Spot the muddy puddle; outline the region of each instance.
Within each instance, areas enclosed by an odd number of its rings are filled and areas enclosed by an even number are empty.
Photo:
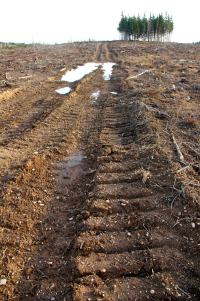
[[[84,161],[86,160],[87,156],[84,155],[80,152],[78,152],[60,162],[56,164],[55,168],[55,172],[58,189],[58,193],[61,188],[63,193],[63,187],[65,187],[65,190],[67,194],[68,190],[67,186],[69,186],[77,181],[84,173]]]

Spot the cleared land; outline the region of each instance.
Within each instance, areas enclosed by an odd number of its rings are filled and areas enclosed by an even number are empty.
[[[41,46],[0,50],[0,179],[0,300],[103,301],[188,300],[200,300],[200,210],[200,143],[200,47],[190,45],[122,42],[96,43],[78,43],[54,46]],[[72,91],[69,95],[60,95],[54,91],[67,85],[59,80],[66,71],[88,62],[115,62],[111,81],[104,81],[100,68],[81,80],[71,85]],[[100,90],[99,97],[95,100],[92,94]]]

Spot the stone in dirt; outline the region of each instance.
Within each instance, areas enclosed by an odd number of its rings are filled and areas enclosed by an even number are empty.
[[[6,285],[7,281],[7,279],[3,278],[5,279],[0,279],[0,286]]]

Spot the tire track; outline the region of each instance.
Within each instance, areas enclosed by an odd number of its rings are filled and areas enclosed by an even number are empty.
[[[94,56],[94,61],[100,62],[101,60],[101,56],[103,44],[100,42],[98,42],[96,46],[96,48]]]
[[[94,57],[95,61],[100,62],[111,62],[110,51],[109,53],[108,47],[108,43],[100,42],[98,44],[97,42],[96,51]]]
[[[16,119],[16,128],[7,128],[0,137],[7,139],[5,147],[1,147],[1,164],[0,168],[1,184],[0,229],[1,227],[0,243],[2,247],[1,267],[2,275],[8,279],[6,287],[0,287],[0,300],[44,300],[47,295],[49,299],[54,295],[63,300],[69,290],[72,273],[70,263],[65,272],[66,262],[70,262],[70,246],[69,241],[73,241],[76,231],[75,221],[77,216],[77,212],[82,211],[83,204],[89,187],[87,182],[91,179],[84,174],[76,178],[76,183],[72,185],[62,169],[73,152],[80,152],[82,142],[87,146],[88,137],[92,136],[92,129],[97,109],[90,95],[94,92],[94,86],[103,91],[102,71],[98,70],[84,79],[75,87],[74,92],[67,96],[58,96],[54,91],[54,83],[49,92],[46,85],[43,92],[37,95],[30,93],[31,100],[26,99],[29,94],[22,96],[26,101],[24,105],[20,103],[21,94],[14,101],[16,106],[9,103],[10,108],[14,107],[19,113]],[[40,100],[41,94],[47,99],[51,98],[52,102],[48,103]],[[38,111],[36,119],[32,119],[35,106]],[[83,160],[85,166],[90,167],[90,160]],[[44,274],[48,276],[48,284],[46,280]],[[67,195],[71,192],[74,196]],[[16,114],[15,110],[10,114]],[[15,123],[11,120],[12,125]]]
[[[86,203],[87,218],[83,219],[79,224],[80,233],[74,244],[74,260],[75,282],[73,292],[73,301],[91,301],[104,300],[108,301],[155,300],[198,300],[200,293],[198,288],[200,271],[195,261],[196,255],[192,260],[189,251],[190,245],[189,238],[184,235],[188,230],[188,224],[182,224],[181,228],[176,228],[177,216],[184,214],[184,209],[180,202],[179,206],[172,209],[166,201],[169,192],[169,188],[157,189],[149,186],[148,173],[145,169],[145,164],[152,173],[154,178],[159,177],[161,182],[166,180],[162,176],[166,169],[165,160],[160,156],[154,157],[148,150],[142,158],[139,152],[142,146],[138,143],[137,134],[141,138],[149,130],[144,127],[142,133],[137,130],[137,123],[140,118],[138,112],[138,105],[136,98],[127,96],[125,92],[118,88],[124,85],[123,81],[126,77],[119,65],[115,70],[113,79],[107,88],[108,92],[101,98],[102,112],[102,125],[99,138],[100,148],[97,158],[97,167],[94,179],[94,187]],[[100,58],[106,60],[112,56],[107,54],[107,43],[101,47],[102,54]],[[121,92],[114,96],[109,93],[111,89]],[[190,253],[195,255],[195,247]],[[168,169],[168,178],[172,177]]]

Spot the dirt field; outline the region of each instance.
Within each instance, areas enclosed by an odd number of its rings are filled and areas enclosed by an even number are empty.
[[[94,43],[90,42],[51,46],[40,46],[0,50],[0,181],[0,300],[34,301],[38,300],[63,301],[134,301],[157,300],[200,300],[200,144],[200,47],[191,45],[125,42]],[[116,62],[110,81],[104,81],[101,68],[71,85],[72,91],[69,95],[60,95],[54,91],[67,85],[60,79],[66,71],[88,62]],[[97,91],[101,93],[97,99],[91,95]]]

